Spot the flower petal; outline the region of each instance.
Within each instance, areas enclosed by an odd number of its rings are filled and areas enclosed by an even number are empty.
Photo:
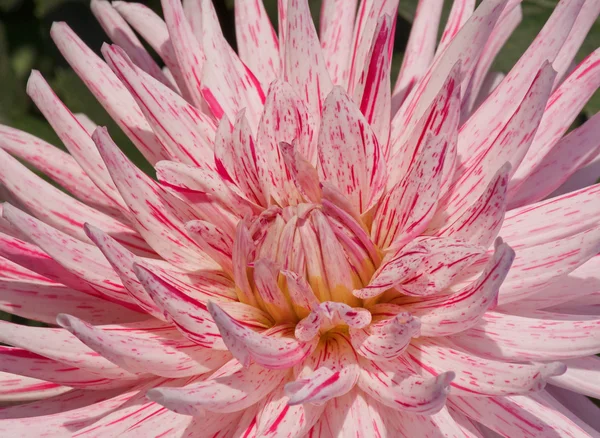
[[[236,34],[237,45],[240,58],[250,69],[264,87],[268,86],[280,73],[279,45],[277,37],[262,2],[249,2],[242,0],[236,0],[234,5]]]
[[[398,361],[387,361],[376,362],[361,358],[360,364],[361,368],[359,383],[359,387],[367,394],[383,404],[397,410],[428,415],[434,414],[444,407],[449,385],[454,377],[454,372],[441,373],[433,378],[423,378],[413,373]]]
[[[335,87],[327,97],[324,104],[322,121],[318,140],[319,162],[319,175],[321,180],[332,183],[347,196],[355,208],[362,213],[372,207],[381,195],[384,187],[386,174],[385,163],[378,141],[365,119],[356,106],[341,88]]]
[[[591,397],[596,398],[600,397],[600,380],[598,379],[600,360],[597,356],[589,356],[587,357],[582,357],[565,361],[567,368],[566,372],[561,375],[551,377],[549,380],[551,384],[568,390]]]
[[[333,84],[345,87],[347,84],[349,73],[349,62],[351,54],[351,48],[354,24],[358,0],[324,0],[321,7],[320,24],[320,34],[321,47],[326,65]]]
[[[221,413],[236,412],[248,408],[260,400],[280,384],[287,373],[285,370],[279,371],[264,368],[256,364],[245,367],[236,360],[231,360],[217,370],[206,380],[179,388],[160,388],[151,389],[147,394],[148,398],[178,413],[186,415],[202,415],[207,411]]]
[[[455,293],[437,298],[427,299],[416,303],[403,306],[406,310],[421,320],[421,336],[446,336],[461,332],[475,325],[488,309],[494,306],[498,298],[498,293],[500,286],[506,277],[514,258],[514,251],[499,239],[495,246],[495,253],[477,280]]]
[[[252,360],[263,367],[274,370],[289,368],[305,359],[315,347],[315,342],[302,343],[287,334],[290,330],[285,326],[276,326],[270,330],[260,333],[242,325],[213,302],[209,302],[208,309],[216,324],[226,346],[231,352],[244,366],[248,366]]]
[[[148,160],[152,164],[162,159],[167,159],[168,155],[160,141],[156,138],[146,120],[131,95],[103,61],[70,29],[66,23],[53,23],[50,33],[53,40],[67,61],[102,105],[130,139]]]
[[[358,358],[346,336],[338,333],[334,333],[321,341],[319,345],[312,354],[300,367],[296,376],[296,380],[285,385],[285,392],[289,398],[288,405],[295,405],[308,403],[321,404],[347,393],[354,387],[359,377],[359,369]]]
[[[531,360],[546,361],[569,359],[600,353],[600,320],[596,317],[590,317],[539,312],[533,317],[527,317],[488,312],[474,328],[457,335],[450,337],[452,341],[465,350],[489,359],[525,361]],[[516,329],[521,335],[517,337],[513,336]]]
[[[56,384],[47,382],[33,378],[18,376],[14,374],[0,372],[0,401],[4,403],[28,402],[29,401],[46,399],[66,392],[70,390],[70,388]]]
[[[118,46],[105,44],[102,48],[102,52],[110,67],[135,99],[140,108],[154,132],[168,150],[170,156],[182,162],[209,169],[213,169],[213,141],[216,131],[216,127],[211,119],[188,103],[176,93],[134,65],[122,49]]]
[[[125,326],[106,329],[94,326],[69,315],[61,314],[57,319],[58,324],[72,333],[86,345],[110,361],[135,374],[146,373],[173,378],[191,376],[205,373],[215,369],[224,364],[231,357],[227,351],[217,351],[194,345],[180,336],[176,329],[147,329],[142,333],[135,333],[129,334]]]
[[[436,376],[441,375],[448,371],[453,371],[455,378],[450,384],[452,388],[452,395],[459,395],[468,397],[517,395],[542,390],[548,380],[552,380],[565,371],[566,365],[559,362],[555,362],[544,364],[519,364],[488,360],[465,352],[456,348],[449,342],[441,340],[429,340],[421,338],[412,342],[407,351],[405,358],[419,370],[421,375],[430,376]]]

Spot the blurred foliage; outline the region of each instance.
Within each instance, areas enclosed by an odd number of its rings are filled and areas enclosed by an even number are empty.
[[[49,36],[50,25],[55,21],[66,21],[91,48],[98,52],[102,43],[108,39],[89,10],[89,0],[0,0],[0,104],[0,122],[28,131],[55,144],[60,145],[59,140],[26,95],[25,86],[31,68],[40,70],[59,96],[74,113],[83,112],[98,124],[108,126],[115,140],[140,167],[149,172],[150,168],[141,155],[118,128],[67,64],[53,44]],[[494,68],[507,73],[539,31],[558,0],[523,0],[523,21],[502,51],[495,63]],[[395,42],[393,62],[393,79],[398,72],[418,0],[401,0]],[[216,0],[215,5],[226,36],[235,48],[233,0]],[[578,61],[600,45],[600,22],[597,22],[578,55]],[[276,26],[277,20],[277,0],[265,0],[266,9]],[[598,92],[586,107],[585,112],[594,114],[600,108],[600,96]],[[321,0],[310,0],[311,9],[318,27]],[[143,2],[160,13],[160,0],[148,0]],[[448,14],[452,1],[446,0],[442,24]]]

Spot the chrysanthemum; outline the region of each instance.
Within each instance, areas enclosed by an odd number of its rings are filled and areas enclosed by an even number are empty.
[[[142,4],[93,0],[92,9],[115,45],[104,45],[101,60],[63,23],[55,23],[51,32],[60,52],[155,169],[157,181],[143,174],[114,144],[107,130],[68,110],[37,71],[32,73],[26,89],[71,154],[15,129],[0,126],[0,180],[5,200],[0,223],[0,310],[48,324],[40,328],[1,322],[0,373],[0,400],[11,405],[0,411],[2,436],[147,437],[470,437],[568,437],[598,436],[599,411],[586,396],[600,397],[600,226],[600,186],[591,186],[548,199],[573,173],[592,162],[600,150],[600,119],[597,115],[566,135],[568,128],[600,83],[600,49],[573,68],[573,58],[600,10],[599,0],[562,0],[534,42],[506,77],[489,71],[495,56],[521,18],[520,0],[485,0],[474,10],[475,0],[456,0],[439,43],[437,37],[442,0],[420,0],[400,74],[391,88],[390,63],[398,0],[324,0],[318,37],[306,0],[279,1],[279,32],[275,33],[260,1],[235,0],[238,54],[225,41],[210,0],[162,0],[165,22]],[[161,70],[132,31],[140,34],[165,62]],[[34,166],[65,189],[61,192],[18,161]]]

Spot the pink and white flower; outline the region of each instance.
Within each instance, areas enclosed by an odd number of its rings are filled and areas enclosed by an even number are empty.
[[[400,74],[391,87],[390,64],[398,0],[324,0],[318,35],[305,0],[279,0],[279,30],[275,32],[260,1],[235,0],[237,53],[225,42],[210,0],[162,0],[164,21],[142,4],[92,0],[92,9],[114,44],[102,47],[103,60],[91,51],[64,22],[54,24],[51,34],[63,56],[155,169],[157,181],[143,173],[119,150],[106,129],[68,110],[37,71],[31,74],[26,90],[68,149],[69,154],[17,129],[0,126],[0,180],[5,200],[0,221],[0,310],[48,324],[43,328],[1,322],[0,383],[0,429],[4,436],[335,437],[520,437],[599,436],[598,410],[586,396],[600,397],[600,204],[600,185],[579,187],[547,199],[578,171],[595,162],[600,151],[599,114],[567,134],[568,128],[600,83],[600,48],[570,71],[575,54],[600,11],[599,0],[562,0],[532,45],[505,77],[490,70],[494,58],[521,18],[520,0],[455,1],[440,42],[436,42],[442,1],[420,0]],[[142,36],[164,61],[164,69],[154,62],[136,35]],[[58,190],[20,163],[22,159],[66,189]]]

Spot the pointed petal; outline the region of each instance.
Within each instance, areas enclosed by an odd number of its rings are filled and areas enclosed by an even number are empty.
[[[384,158],[389,156],[389,145],[391,110],[390,74],[391,62],[391,52],[390,47],[394,23],[392,17],[384,15],[378,21],[368,57],[361,75],[354,89],[353,100],[358,103],[361,111],[372,128],[379,142]]]
[[[413,318],[409,313],[401,312],[402,308],[392,304],[377,304],[370,309],[373,316],[373,321],[369,327],[360,329],[350,328],[351,343],[356,351],[362,356],[370,360],[377,361],[394,359],[402,354],[405,350],[413,337],[418,337],[420,330],[420,322],[417,318]]]
[[[476,155],[463,155],[463,160],[457,168],[456,178],[445,198],[440,201],[438,214],[443,215],[445,222],[452,221],[470,207],[481,193],[480,187],[492,180],[493,176],[506,162],[511,163],[512,175],[519,166],[529,147],[540,125],[540,121],[550,93],[555,74],[550,63],[545,62],[539,71],[527,93],[512,116],[498,132],[496,139],[486,138],[481,144]]]
[[[278,39],[262,2],[249,2],[242,0],[236,0],[234,8],[237,46],[240,58],[250,69],[261,83],[263,87],[267,87],[270,83],[278,77],[281,68],[280,63]]]
[[[150,76],[134,65],[122,49],[117,46],[105,44],[101,50],[111,68],[131,93],[155,133],[168,150],[170,155],[179,161],[205,168],[213,169],[213,140],[216,130],[214,123],[204,114],[188,103],[176,93]]]
[[[98,128],[94,134],[94,139],[112,177],[128,205],[134,214],[135,226],[147,242],[163,257],[175,265],[185,269],[193,270],[213,263],[198,247],[196,243],[185,233],[184,223],[197,218],[188,205],[168,193],[161,187],[135,167],[118,148],[111,139],[106,128]]]
[[[500,286],[507,275],[514,257],[514,251],[500,240],[496,244],[495,253],[477,280],[455,293],[445,296],[421,301],[417,303],[404,306],[406,310],[421,320],[421,336],[446,336],[461,332],[475,325],[488,309],[492,308],[496,302]]]
[[[0,125],[0,147],[12,155],[29,163],[48,176],[86,204],[99,208],[104,211],[117,212],[116,205],[99,189],[73,157],[48,143],[32,135],[7,126]]]
[[[559,2],[552,15],[536,38],[502,82],[482,104],[463,126],[459,138],[458,151],[460,155],[465,157],[476,156],[484,145],[491,139],[495,139],[522,100],[527,92],[541,65],[546,61],[552,62],[561,48],[571,29],[584,0],[573,0],[575,1]],[[495,111],[494,108],[503,108],[502,112]]]
[[[53,40],[67,61],[102,105],[130,139],[148,160],[151,164],[169,157],[160,141],[156,138],[147,122],[133,98],[105,63],[90,49],[84,43],[66,24],[66,23],[53,23],[50,33]]]
[[[238,57],[226,41],[222,33],[218,22],[211,12],[212,2],[208,0],[201,0],[202,26],[202,48],[206,58],[202,67],[202,93],[204,98],[216,119],[220,119],[224,115],[230,120],[234,120],[237,113],[245,108],[249,123],[252,128],[257,127],[265,98],[261,85],[254,75]]]
[[[196,220],[185,223],[185,228],[188,233],[209,256],[215,261],[227,272],[231,274],[233,272],[232,259],[232,255],[233,239],[219,228],[211,223],[206,221]]]
[[[476,5],[474,0],[460,0],[453,2],[449,16],[437,49],[437,53],[441,54],[448,46],[472,15]]]
[[[450,404],[452,408],[477,421],[489,428],[506,436],[522,436],[526,434],[532,436],[584,436],[588,435],[569,419],[555,409],[549,408],[530,397],[524,396],[510,396],[506,397],[472,398],[468,397],[451,397]]]
[[[69,367],[63,363],[20,348],[8,347],[0,347],[0,371],[13,374],[15,378],[19,376],[26,376],[30,378],[40,379],[47,385],[63,385],[72,388],[98,390],[129,387],[136,382],[136,377],[117,377],[113,376],[103,377],[94,372],[75,367]]]
[[[418,81],[423,77],[433,60],[437,39],[438,30],[442,9],[443,3],[435,0],[419,0],[417,6],[409,37],[400,69],[393,90],[393,101],[395,111],[399,108],[406,97]],[[460,2],[454,2],[455,5]]]
[[[359,383],[359,387],[367,394],[383,404],[397,410],[428,415],[434,414],[444,407],[449,385],[455,376],[453,372],[440,373],[436,378],[423,378],[413,373],[398,361],[387,361],[376,362],[365,359],[361,359],[360,363],[361,367]]]
[[[140,309],[135,302],[127,293],[119,278],[101,253],[95,246],[82,242],[55,229],[9,205],[4,206],[4,217],[26,235],[45,252],[68,271],[81,279],[92,287],[93,294],[123,305],[131,309]]]
[[[354,23],[358,0],[324,0],[321,6],[319,38],[321,42],[321,47],[326,65],[333,84],[346,87],[348,82],[350,57]]]
[[[181,388],[159,388],[151,389],[147,394],[150,399],[178,413],[186,415],[201,415],[206,411],[222,413],[236,412],[248,408],[257,402],[279,385],[287,373],[283,370],[275,370],[267,369],[255,364],[245,367],[236,360],[230,360],[207,379],[201,382],[188,385]]]
[[[581,265],[600,252],[600,227],[590,228],[585,232],[551,242],[525,248],[517,249],[517,256],[511,269],[501,289],[498,302],[499,306],[519,301],[526,297],[531,295],[553,281],[567,275]]]
[[[93,326],[70,315],[62,314],[57,319],[58,324],[72,333],[82,342],[108,360],[135,374],[146,373],[173,378],[191,376],[205,373],[217,368],[225,363],[231,357],[228,352],[208,349],[194,345],[180,336],[176,329],[154,331],[149,328],[142,333],[130,334],[118,326],[108,329]]]
[[[458,335],[452,336],[451,340],[465,350],[490,359],[523,361],[534,360],[547,361],[569,359],[600,353],[600,320],[594,317],[576,316],[567,316],[551,313],[539,313],[534,317],[525,317],[492,312],[488,312],[475,327]],[[515,330],[519,330],[522,336],[514,337]]]
[[[198,40],[194,35],[191,27],[184,13],[180,0],[161,0],[162,9],[170,39],[177,63],[181,72],[183,81],[192,103],[196,108],[206,112],[208,108],[202,94],[202,86],[201,84],[202,72],[205,61],[205,55]]]
[[[101,324],[137,321],[144,318],[144,314],[135,312],[99,298],[69,288],[60,284],[46,284],[23,280],[11,280],[0,278],[0,309],[8,313],[50,324],[55,324],[56,316],[60,313],[68,312],[94,324]]]
[[[486,189],[472,205],[452,223],[448,223],[434,233],[439,236],[450,237],[472,243],[478,246],[486,248],[493,242],[502,226],[505,215],[506,207],[506,197],[509,180],[510,165],[507,163],[498,170],[496,174],[489,183]]]
[[[119,367],[101,356],[83,344],[74,336],[64,329],[23,326],[2,321],[0,325],[2,329],[0,333],[0,342],[18,347],[73,367],[79,368],[102,377],[116,379],[125,378],[134,379],[135,375]]]
[[[454,372],[455,378],[450,384],[452,388],[452,395],[460,395],[469,397],[518,395],[542,390],[549,378],[551,380],[565,371],[566,367],[563,363],[555,362],[544,364],[519,364],[488,360],[465,352],[453,347],[451,343],[435,340],[420,339],[413,342],[408,348],[406,357],[423,375],[439,376],[450,370]]]
[[[293,145],[284,142],[280,142],[279,147],[283,160],[288,171],[291,175],[296,187],[306,200],[310,200],[314,203],[320,203],[322,194],[320,181],[319,180],[317,169],[300,154],[295,144]]]
[[[318,140],[319,162],[319,175],[321,180],[332,183],[348,197],[354,208],[363,213],[373,206],[382,194],[386,172],[384,159],[377,139],[364,118],[355,105],[341,88],[335,87],[324,102],[323,117]]]
[[[169,82],[158,65],[146,50],[133,31],[112,5],[107,0],[92,0],[90,7],[93,13],[106,33],[112,41],[124,50],[136,65],[149,74],[166,85],[170,86]]]
[[[127,207],[113,182],[107,169],[101,158],[89,132],[58,98],[39,72],[34,70],[31,74],[27,83],[27,92],[69,151],[84,171],[96,185],[113,203],[124,211],[127,211]]]
[[[286,277],[287,283],[287,289],[297,314],[302,318],[306,317],[314,307],[319,305],[319,302],[305,278],[292,271],[283,270],[281,273]]]
[[[309,111],[317,120],[322,111],[323,102],[331,90],[332,84],[310,12],[307,0],[289,0],[288,6],[285,13],[285,20],[286,28],[285,37],[281,43],[285,49],[283,61],[284,71],[284,80],[290,84],[296,93],[305,100]],[[312,62],[305,62],[308,58]]]
[[[305,359],[315,347],[315,342],[309,343],[302,343],[287,335],[288,329],[284,326],[277,326],[270,330],[260,333],[244,326],[235,320],[217,305],[210,301],[208,308],[227,347],[242,364],[248,366],[252,360],[263,367],[270,369],[278,369],[289,368]]]
[[[285,392],[289,398],[288,405],[295,405],[308,403],[321,404],[347,393],[354,387],[359,377],[359,365],[357,361],[357,356],[352,347],[349,340],[343,334],[335,334],[322,341],[314,352],[304,363],[295,380],[285,385]]]
[[[408,174],[385,194],[377,205],[371,230],[371,236],[381,249],[400,246],[411,241],[414,237],[419,235],[426,229],[430,219],[434,216],[446,161],[446,151],[447,143],[428,134],[421,149],[417,153],[414,163],[408,171]]]
[[[254,262],[254,283],[256,291],[259,295],[267,311],[277,323],[290,322],[296,319],[291,303],[280,288],[278,282],[279,270],[273,261],[266,259],[260,259]]]

